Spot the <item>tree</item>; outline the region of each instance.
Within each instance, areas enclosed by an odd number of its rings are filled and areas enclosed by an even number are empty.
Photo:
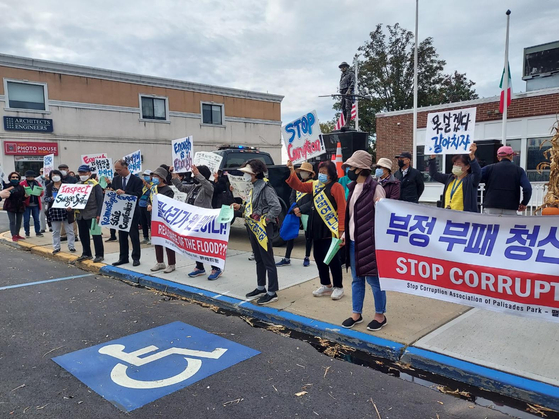
[[[367,96],[370,100],[359,100],[360,128],[372,134],[376,133],[375,113],[408,109],[413,108],[414,36],[412,32],[403,28],[397,23],[393,26],[387,25],[387,35],[383,30],[382,24],[378,24],[375,30],[370,33],[370,39],[358,49],[360,53],[356,58],[360,58],[358,88],[361,95]],[[418,52],[418,106],[426,106],[479,98],[472,86],[476,83],[466,78],[466,74],[455,71],[451,76],[443,73],[446,62],[440,59],[433,44],[433,39],[429,37],[419,43]]]

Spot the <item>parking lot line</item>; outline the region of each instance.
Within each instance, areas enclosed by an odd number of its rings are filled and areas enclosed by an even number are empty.
[[[92,273],[93,274],[88,274],[72,276],[53,279],[47,280],[28,283],[12,285],[3,287],[0,287],[0,291],[10,289],[23,287],[42,284],[61,281],[66,280],[85,277],[92,276],[96,275]]]

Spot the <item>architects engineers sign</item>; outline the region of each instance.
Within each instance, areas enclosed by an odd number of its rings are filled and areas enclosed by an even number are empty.
[[[43,132],[48,133],[53,132],[53,119],[37,118],[30,118],[14,117],[4,116],[4,129],[7,131],[24,131]]]

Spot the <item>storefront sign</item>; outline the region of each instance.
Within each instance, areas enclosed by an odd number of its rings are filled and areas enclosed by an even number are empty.
[[[43,132],[48,133],[53,132],[53,119],[37,118],[30,118],[14,117],[4,116],[4,129],[7,131],[24,131]]]
[[[13,155],[42,156],[50,154],[58,155],[58,143],[54,142],[30,142],[12,141],[4,140],[4,155]]]

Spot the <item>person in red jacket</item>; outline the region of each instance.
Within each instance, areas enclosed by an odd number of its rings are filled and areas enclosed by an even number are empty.
[[[42,237],[40,219],[40,212],[42,207],[41,198],[44,194],[44,190],[35,179],[36,173],[31,170],[25,171],[25,181],[21,182],[21,186],[26,190],[25,211],[23,217],[24,228],[26,237],[30,237],[30,217],[33,216],[34,228],[37,237]],[[33,193],[40,189],[40,193],[37,194]]]

